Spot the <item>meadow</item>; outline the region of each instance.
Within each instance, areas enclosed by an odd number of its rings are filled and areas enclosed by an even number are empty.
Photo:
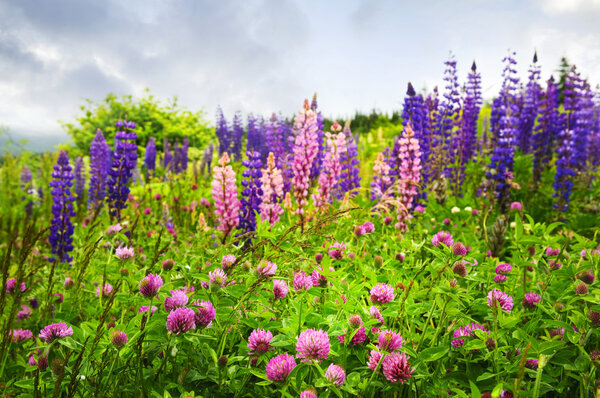
[[[505,57],[502,89],[490,104],[482,104],[481,79],[474,63],[464,84],[459,83],[455,61],[445,63],[444,88],[421,94],[408,86],[401,115],[354,134],[352,124],[323,119],[316,97],[299,103],[295,118],[235,115],[229,122],[220,110],[208,140],[168,134],[129,114],[105,124],[83,126],[73,146],[55,153],[3,155],[0,171],[0,268],[3,288],[0,293],[0,390],[3,397],[249,397],[589,397],[600,396],[600,294],[595,278],[600,266],[599,222],[600,96],[573,66],[561,81],[550,77],[542,83],[536,56],[523,82],[516,76],[514,55]]]

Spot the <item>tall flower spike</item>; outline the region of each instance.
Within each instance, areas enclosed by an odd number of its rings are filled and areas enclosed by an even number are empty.
[[[310,177],[312,181],[313,180],[320,176],[323,168],[323,163],[325,155],[324,128],[324,124],[322,115],[320,111],[318,110],[317,95],[315,92],[311,104],[311,110],[316,113],[317,123],[317,133],[318,151],[312,164]]]
[[[219,142],[219,155],[220,155],[231,150],[231,136],[228,125],[227,121],[224,116],[221,108],[218,106],[216,117],[216,127],[215,132]],[[167,153],[167,149],[165,147],[165,154]]]
[[[529,69],[529,76],[523,100],[523,106],[519,116],[518,141],[518,145],[523,153],[530,153],[530,150],[532,142],[532,132],[538,112],[542,91],[539,84],[540,72],[540,68],[537,62],[537,53],[534,54],[533,62]]]
[[[548,166],[553,156],[554,148],[555,143],[562,128],[563,119],[559,112],[559,90],[552,76],[547,82],[547,87],[539,105],[539,114],[535,128],[535,133],[532,138],[533,144],[533,180],[535,184],[539,184],[543,172]]]
[[[323,210],[327,208],[330,202],[331,194],[333,188],[338,181],[341,172],[340,157],[346,150],[346,139],[345,134],[340,132],[341,127],[336,121],[331,128],[332,133],[326,132],[327,150],[323,165],[323,169],[319,178],[319,184],[317,193],[313,195],[315,207]]]
[[[242,230],[246,232],[254,231],[256,228],[256,212],[260,212],[261,199],[263,192],[261,187],[262,183],[261,179],[262,173],[260,169],[262,165],[260,152],[247,152],[248,159],[242,162],[246,168],[242,175],[244,178],[241,183],[243,187],[242,193],[240,221],[239,225]]]
[[[354,196],[360,187],[359,165],[358,154],[358,147],[355,139],[350,130],[350,121],[347,121],[344,126],[343,133],[346,138],[346,150],[340,154],[341,170],[339,180],[335,189],[337,198],[342,199],[347,192],[352,196]]]
[[[262,170],[262,178],[261,176],[262,189],[261,202],[259,207],[261,219],[263,221],[268,221],[272,225],[279,221],[279,216],[283,213],[283,209],[279,203],[283,200],[283,180],[281,172],[276,166],[273,152],[271,152],[268,157],[266,168]]]
[[[121,210],[127,207],[127,201],[130,190],[128,186],[133,174],[137,161],[137,145],[135,141],[137,137],[136,133],[132,131],[136,126],[134,122],[125,120],[124,122],[118,121],[116,126],[123,129],[116,132],[115,139],[115,149],[112,168],[109,172],[108,193],[109,191],[109,203],[111,215],[119,220],[121,219]]]
[[[413,206],[414,199],[417,197],[419,185],[421,181],[421,156],[419,142],[414,136],[411,126],[407,125],[404,130],[403,134],[399,141],[399,154],[398,183],[399,204],[397,207],[397,220],[396,227],[404,234],[408,229],[407,223],[411,216],[410,212]]]
[[[85,180],[83,158],[81,157],[77,157],[74,162],[75,191],[76,199],[79,205],[82,204],[83,198],[84,200]]]
[[[106,192],[107,174],[110,167],[109,160],[110,162],[109,148],[107,147],[105,139],[101,131],[98,129],[94,139],[91,144],[90,153],[90,179],[88,195],[88,203],[91,208],[96,208],[101,205],[105,197]]]
[[[405,128],[409,123],[413,129],[415,136],[419,142],[421,147],[421,164],[426,168],[431,151],[431,129],[426,102],[421,94],[417,95],[411,83],[409,81],[404,102],[402,117],[402,123]],[[425,184],[428,170],[424,169],[422,175]],[[399,135],[396,139],[397,141],[400,137]]]
[[[374,163],[373,170],[373,179],[371,183],[371,195],[370,199],[375,200],[381,198],[388,189],[392,184],[392,179],[390,176],[390,168],[389,164],[385,162],[385,156],[383,152],[380,152],[377,157]]]
[[[53,198],[52,213],[54,217],[51,222],[49,239],[54,257],[49,260],[68,263],[73,259],[69,254],[73,249],[73,237],[74,227],[70,219],[76,215],[73,209],[73,202],[75,199],[71,192],[74,177],[69,164],[69,159],[66,151],[61,151],[56,165],[52,174],[53,179],[50,183],[51,191]]]
[[[554,196],[556,199],[554,206],[558,211],[563,212],[567,211],[572,191],[573,183],[572,179],[576,174],[576,165],[575,154],[576,150],[573,130],[568,130],[564,129],[559,135],[558,156],[557,154],[555,180],[553,184],[555,192]]]
[[[150,137],[146,146],[145,155],[145,164],[147,173],[154,174],[156,166],[156,145],[154,137]]]
[[[231,150],[233,155],[234,160],[238,162],[242,160],[242,155],[241,151],[242,147],[242,142],[244,130],[242,116],[240,112],[236,112],[234,116],[231,136],[232,140]]]
[[[310,185],[310,174],[312,163],[318,152],[318,132],[317,120],[314,112],[310,107],[308,100],[305,100],[303,109],[296,115],[294,123],[295,138],[294,149],[294,159],[292,167],[293,173],[293,178],[292,182],[297,208],[296,212],[300,217],[300,223],[303,228],[304,222],[304,209],[308,203],[307,201]]]
[[[217,165],[214,169],[213,179],[211,184],[212,188],[212,195],[215,202],[215,214],[219,223],[217,228],[224,233],[223,242],[231,232],[231,231],[237,227],[239,223],[239,219],[240,201],[238,200],[235,174],[231,166],[228,164],[230,160],[228,154],[224,152]]]

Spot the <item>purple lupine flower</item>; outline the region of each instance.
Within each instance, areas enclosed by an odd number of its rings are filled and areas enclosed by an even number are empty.
[[[195,319],[195,314],[193,309],[189,308],[177,308],[171,311],[167,317],[166,327],[169,333],[180,334],[196,328]]]
[[[294,357],[286,353],[273,357],[267,364],[266,367],[266,375],[269,380],[276,382],[283,382],[296,366],[296,363]]]
[[[372,303],[377,304],[384,304],[392,301],[395,297],[393,288],[389,285],[384,283],[379,283],[371,289],[370,294],[370,298]]]
[[[273,290],[274,298],[276,299],[280,299],[285,298],[289,291],[289,289],[285,281],[276,279],[274,280],[273,281]]]
[[[404,129],[402,136],[398,140],[398,158],[399,162],[397,172],[399,204],[396,208],[397,212],[397,222],[395,225],[402,233],[406,233],[408,229],[408,222],[412,216],[410,212],[413,207],[413,203],[417,197],[418,191],[418,187],[421,181],[421,155],[419,142],[414,136],[411,126],[408,124]]]
[[[381,350],[391,352],[395,351],[401,348],[404,340],[399,334],[391,330],[385,330],[380,333],[378,337],[378,349]]]
[[[121,210],[127,207],[127,201],[130,190],[128,184],[133,175],[137,160],[137,145],[135,141],[137,137],[136,133],[132,131],[136,126],[134,122],[125,120],[123,122],[119,120],[116,125],[122,129],[116,133],[115,137],[116,145],[111,169],[109,172],[108,191],[109,195],[109,207],[111,210],[111,216],[121,220]]]
[[[405,128],[409,123],[414,131],[414,137],[419,141],[421,152],[421,164],[424,168],[422,175],[424,184],[427,184],[428,171],[428,161],[431,151],[431,129],[429,121],[427,107],[424,99],[421,93],[417,95],[411,83],[409,81],[404,102],[402,114],[402,123]],[[396,167],[399,163],[399,159],[394,159],[394,163]],[[396,141],[401,137],[397,136]]]
[[[487,298],[488,304],[490,307],[494,307],[497,301],[501,309],[505,311],[510,313],[513,307],[513,298],[509,295],[505,293],[498,289],[495,288],[489,292]]]
[[[219,161],[219,165],[214,168],[211,193],[215,202],[215,214],[219,223],[218,229],[224,232],[224,236],[223,240],[225,240],[232,230],[238,226],[240,219],[239,215],[240,203],[237,197],[237,191],[235,173],[232,167],[228,164],[230,160],[228,155],[225,151]]]
[[[310,186],[310,173],[312,163],[317,154],[318,150],[317,120],[314,111],[310,109],[308,100],[305,100],[303,110],[299,112],[294,121],[295,141],[294,149],[293,178],[294,198],[295,196],[297,207],[296,214],[300,215],[300,222],[303,227],[304,224],[304,209],[308,203],[307,199]]]
[[[73,259],[69,254],[73,249],[73,237],[74,227],[70,218],[76,216],[73,207],[73,202],[75,198],[70,191],[73,184],[73,173],[71,173],[72,168],[69,164],[69,159],[66,151],[61,151],[57,162],[52,173],[53,180],[49,183],[53,197],[52,213],[54,217],[51,222],[49,239],[54,256],[49,261],[56,261],[68,263]]]
[[[261,177],[262,173],[260,169],[262,166],[261,155],[258,151],[253,152],[247,152],[248,159],[241,162],[246,168],[241,175],[245,178],[241,182],[243,187],[242,194],[239,228],[245,232],[250,232],[256,230],[256,213],[260,212],[261,198],[263,194]]]
[[[341,127],[336,121],[331,128],[332,133],[326,132],[327,149],[323,165],[323,169],[319,177],[317,193],[313,194],[314,203],[316,208],[324,209],[329,206],[332,190],[337,183],[341,173],[341,166],[340,164],[341,156],[346,150],[346,138],[344,134],[340,133]]]
[[[344,369],[340,366],[334,364],[330,364],[325,373],[325,377],[328,381],[332,383],[338,387],[342,386],[345,380],[346,375]]]
[[[151,298],[157,295],[160,288],[163,284],[162,276],[151,274],[149,274],[141,280],[138,287],[140,292],[144,297]]]
[[[145,155],[145,166],[148,173],[154,174],[156,167],[156,143],[154,137],[150,137],[146,146]]]
[[[560,132],[558,140],[559,144],[556,165],[555,179],[553,185],[555,192],[552,196],[556,198],[556,201],[553,205],[558,211],[563,212],[567,211],[571,197],[573,183],[572,179],[576,174],[576,168],[575,153],[576,151],[573,130],[564,130]]]
[[[32,185],[32,175],[31,171],[27,165],[24,165],[22,169],[20,177],[21,183],[21,189],[28,195],[33,195],[35,192]],[[24,195],[21,200],[28,202],[25,205],[25,210],[27,215],[30,216],[32,215],[34,202],[32,200],[28,200]]]
[[[88,192],[88,203],[90,207],[95,208],[103,202],[106,193],[107,175],[108,171],[110,168],[109,150],[102,132],[98,129],[90,148],[90,180]]]
[[[298,358],[302,359],[302,362],[306,362],[310,363],[314,361],[318,363],[329,356],[330,346],[329,337],[326,331],[312,329],[308,329],[300,333],[296,347]]]
[[[523,306],[529,308],[533,308],[539,303],[541,299],[540,295],[534,292],[530,292],[525,294],[522,303]]]
[[[492,104],[492,112],[495,117],[491,124],[491,131],[494,135],[495,139],[495,146],[492,152],[491,158],[491,162],[486,173],[487,178],[495,183],[495,197],[500,208],[503,211],[508,203],[510,196],[510,175],[512,174],[514,161],[515,140],[518,129],[518,110],[516,88],[518,81],[516,76],[514,52],[504,58],[505,66],[503,73],[503,82],[500,94]]]
[[[323,169],[323,163],[325,155],[324,128],[324,122],[323,117],[320,111],[318,110],[317,95],[315,92],[310,106],[312,111],[316,114],[317,128],[317,138],[318,148],[317,153],[312,163],[310,174],[310,179],[313,180],[317,178],[321,173]]]
[[[186,172],[188,168],[189,158],[189,141],[187,137],[185,137],[184,136],[182,145],[180,149],[181,158],[180,167],[180,171],[184,173]]]
[[[401,353],[396,352],[392,354],[384,357],[382,364],[382,371],[387,380],[393,383],[398,382],[402,384],[411,378],[411,374],[415,370],[410,368],[410,364],[408,361],[409,357],[405,353],[401,352]]]
[[[533,140],[533,180],[537,185],[541,180],[543,171],[547,168],[549,163],[552,158],[554,150],[554,146],[560,132],[563,128],[561,123],[564,121],[559,112],[560,101],[558,87],[552,75],[547,82],[547,87],[538,107],[539,109],[539,114],[535,128],[535,133],[532,138]]]
[[[253,153],[255,152],[262,153],[263,147],[265,146],[263,130],[263,121],[261,116],[257,117],[249,113],[247,121],[247,143],[246,148],[247,152]]]
[[[345,195],[347,193],[354,197],[361,186],[360,184],[361,178],[359,175],[359,167],[357,139],[352,134],[350,128],[350,121],[346,121],[343,132],[346,138],[346,150],[340,153],[340,158],[341,170],[335,191],[338,199],[342,199]]]
[[[532,133],[536,118],[538,114],[538,110],[542,94],[542,90],[539,84],[540,72],[540,68],[537,62],[537,52],[534,53],[533,62],[529,69],[528,81],[523,99],[523,106],[520,113],[519,118],[518,138],[517,143],[523,153],[530,153],[530,147],[532,143]]]
[[[212,323],[216,316],[216,312],[214,306],[209,302],[204,300],[200,301],[196,300],[192,305],[199,307],[199,308],[195,310],[195,322],[197,327],[210,328]]]
[[[219,157],[224,153],[231,151],[231,133],[229,129],[227,121],[224,116],[221,108],[217,107],[216,124],[215,133],[218,139],[219,143]],[[165,148],[165,154],[168,152]]]
[[[593,94],[590,89],[589,84],[586,80],[581,78],[574,65],[568,74],[567,74],[564,87],[564,106],[566,122],[565,128],[573,131],[573,143],[574,149],[572,157],[573,164],[576,171],[582,171],[586,168],[588,137],[593,127],[593,117],[594,111]]]
[[[85,177],[83,168],[84,166],[82,157],[76,157],[74,163],[74,171],[73,169],[75,180],[75,185],[74,192],[78,203],[81,204],[83,200],[85,188]]]
[[[230,138],[231,140],[231,146],[230,150],[235,161],[238,162],[242,160],[242,141],[244,132],[242,116],[239,111],[234,114],[231,134]]]
[[[178,142],[174,142],[173,149],[173,171],[178,174],[181,173],[182,156],[180,147]]]
[[[451,343],[454,347],[459,348],[465,343],[465,337],[471,337],[475,336],[474,330],[481,330],[489,335],[489,331],[483,326],[479,324],[475,323],[471,323],[471,324],[458,328],[454,331],[453,335],[453,339]]]
[[[170,290],[171,296],[165,298],[164,305],[165,311],[169,312],[176,308],[180,308],[185,306],[188,303],[189,299],[185,291],[183,290]]]
[[[263,354],[270,350],[275,349],[270,344],[271,339],[272,341],[273,336],[271,332],[260,329],[254,329],[251,333],[248,339],[248,344],[249,354],[252,355],[256,354],[259,355]]]
[[[57,339],[72,336],[73,332],[73,328],[62,322],[49,325],[45,327],[40,331],[39,338],[49,343]]]
[[[167,138],[166,134],[163,141],[163,167],[165,171],[165,172],[169,171],[173,169],[173,155],[170,148],[170,144],[167,139]]]

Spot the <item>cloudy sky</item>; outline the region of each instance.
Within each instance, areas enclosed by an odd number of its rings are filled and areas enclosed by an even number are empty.
[[[162,100],[178,95],[181,104],[192,110],[203,109],[212,122],[218,104],[229,117],[236,110],[267,115],[274,111],[290,114],[301,107],[303,99],[317,91],[321,110],[327,115],[343,118],[357,110],[368,111],[374,108],[387,112],[400,109],[407,82],[411,81],[417,89],[431,88],[441,82],[445,62],[452,53],[458,62],[459,76],[464,80],[472,61],[476,61],[482,74],[485,98],[492,97],[499,88],[503,57],[509,49],[516,50],[520,73],[524,77],[534,51],[538,52],[544,78],[555,72],[561,57],[566,55],[595,86],[600,80],[600,0],[425,0],[421,1],[365,0],[160,0],[0,0],[0,126],[8,127],[10,136],[17,139],[26,138],[35,143],[56,143],[68,140],[57,121],[73,121],[85,99],[100,100],[108,93],[142,95],[145,87]]]

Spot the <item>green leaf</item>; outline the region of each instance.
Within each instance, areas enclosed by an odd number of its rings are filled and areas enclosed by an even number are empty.
[[[428,348],[422,351],[419,356],[420,359],[425,362],[429,362],[437,360],[445,356],[449,350],[449,347],[445,346],[435,347]]]

